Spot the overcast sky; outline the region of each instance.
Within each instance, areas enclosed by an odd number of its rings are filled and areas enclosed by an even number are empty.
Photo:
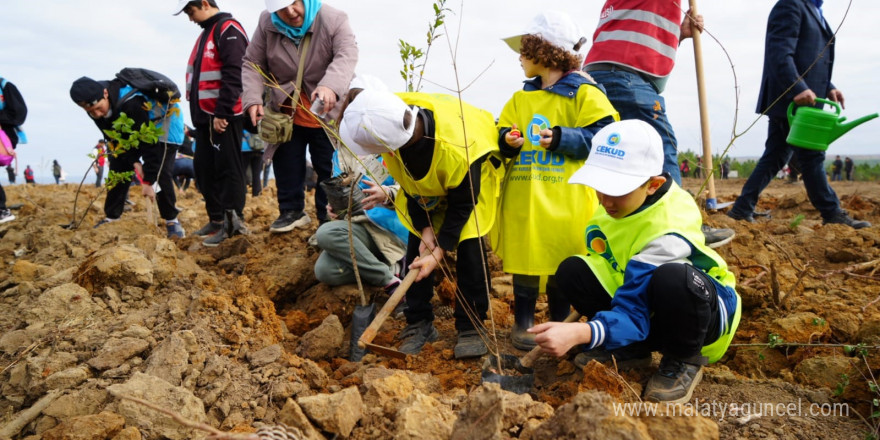
[[[28,103],[29,113],[25,127],[31,143],[19,146],[20,168],[29,163],[39,174],[50,175],[52,159],[58,159],[69,175],[68,180],[78,182],[90,162],[87,156],[101,134],[83,111],[70,100],[68,92],[71,82],[84,74],[98,80],[111,78],[125,66],[147,67],[170,76],[183,90],[186,63],[200,29],[183,15],[171,16],[177,0],[3,1],[3,22],[0,33],[3,49],[0,75],[15,83]],[[500,40],[523,29],[538,6],[566,11],[576,17],[585,36],[591,38],[604,1],[449,0],[448,32],[430,51],[423,91],[436,92],[471,84],[463,93],[464,99],[497,115],[524,78],[516,55]],[[766,20],[774,0],[753,0],[735,2],[704,0],[697,4],[711,36],[703,34],[703,46],[713,150],[718,153],[730,142],[734,129],[739,135],[756,120],[755,107],[761,75]],[[348,12],[361,52],[357,72],[379,76],[394,90],[403,90],[405,84],[398,74],[401,66],[397,43],[400,38],[422,48],[428,24],[433,15],[431,0],[339,0],[325,2]],[[852,119],[880,110],[880,41],[876,36],[880,5],[876,0],[853,0],[845,18],[848,0],[825,0],[824,13],[834,29],[840,25],[833,82],[846,95],[845,115]],[[682,150],[700,151],[700,128],[693,45],[689,39],[682,44],[670,82],[664,94],[669,115]],[[856,128],[831,146],[830,155],[880,154],[880,119]],[[251,36],[265,3],[261,0],[217,0],[222,10],[234,13]],[[762,118],[749,132],[737,139],[729,154],[735,157],[760,156],[766,132],[766,118]],[[452,51],[457,50],[458,79],[452,67]]]

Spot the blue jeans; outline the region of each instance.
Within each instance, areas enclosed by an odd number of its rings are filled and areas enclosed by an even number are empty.
[[[639,75],[630,72],[619,70],[612,71],[592,71],[588,72],[595,80],[605,88],[607,97],[619,114],[621,119],[638,119],[646,122],[656,129],[663,141],[664,157],[663,171],[670,174],[672,178],[677,184],[681,185],[681,177],[677,159],[677,142],[672,128],[666,115],[665,99],[658,94],[654,86]]]
[[[753,214],[759,195],[793,155],[798,161],[807,194],[814,207],[820,211],[822,218],[828,220],[840,212],[839,199],[829,184],[823,167],[825,159],[825,152],[793,147],[786,142],[790,129],[789,121],[785,118],[771,117],[769,121],[768,134],[765,146],[765,151],[743,187],[740,195],[735,202],[730,212],[740,216],[745,216]]]
[[[280,145],[272,157],[275,176],[279,208],[282,213],[289,211],[303,211],[305,207],[305,202],[306,148],[308,148],[313,166],[320,182],[331,177],[333,147],[327,135],[322,128],[311,128],[295,126],[292,139],[286,143]],[[323,220],[327,215],[326,207],[327,198],[322,188],[318,184],[315,194],[315,205],[318,218]]]

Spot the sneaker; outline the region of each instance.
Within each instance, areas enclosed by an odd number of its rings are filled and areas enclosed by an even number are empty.
[[[400,278],[394,277],[391,282],[390,282],[383,288],[385,293],[386,294],[390,297],[397,289],[400,285],[402,280],[398,279]]]
[[[185,230],[178,221],[174,221],[176,222],[166,223],[167,238],[171,239],[174,238],[181,239],[185,238]]]
[[[584,368],[589,362],[594,360],[600,363],[614,365],[615,361],[618,368],[622,370],[628,370],[638,368],[644,368],[650,366],[652,361],[651,352],[642,344],[637,343],[617,349],[613,351],[609,351],[601,348],[587,351],[577,354],[574,359],[575,365],[579,368]]]
[[[870,227],[872,224],[866,221],[862,221],[856,220],[850,217],[846,211],[841,210],[831,218],[823,220],[823,224],[843,224],[851,227],[855,229],[860,229]]]
[[[202,244],[207,247],[217,247],[221,243],[228,238],[228,236],[225,230],[222,227],[219,231],[203,240]]]
[[[106,217],[104,218],[95,224],[93,228],[97,228],[103,225],[117,220],[115,219],[113,219],[107,218]]]
[[[220,226],[220,230],[216,233],[203,241],[203,245],[207,247],[215,247],[231,236],[240,235],[247,233],[247,230],[234,210],[227,210],[223,215],[227,218]]]
[[[222,229],[223,223],[219,222],[210,221],[204,225],[204,226],[193,233],[194,236],[203,238],[212,236],[219,232]]]
[[[712,228],[705,224],[701,226],[705,239],[705,244],[710,248],[717,248],[726,244],[733,240],[735,233],[732,229],[722,228]]]
[[[729,217],[735,220],[743,220],[750,223],[755,223],[756,221],[752,214],[740,214],[732,210],[730,210],[725,214]]]
[[[14,216],[9,209],[0,209],[0,223],[5,223],[13,220],[17,217]]]
[[[279,217],[274,221],[270,227],[270,231],[274,233],[288,232],[298,227],[303,227],[311,223],[310,217],[302,211],[286,211],[281,213]]]
[[[488,348],[485,342],[485,336],[481,335],[479,331],[474,329],[474,330],[459,331],[457,342],[454,348],[454,357],[457,359],[469,358],[482,356],[488,353]]]
[[[702,378],[702,366],[688,363],[664,355],[660,364],[659,369],[651,378],[646,385],[644,397],[645,401],[675,403],[684,403],[690,400],[695,388]]]
[[[423,320],[418,322],[407,325],[401,332],[399,336],[403,341],[398,348],[398,351],[407,354],[414,355],[420,352],[425,343],[436,341],[439,336],[438,332],[434,326],[432,321],[428,320]]]
[[[406,261],[404,256],[399,260],[394,263],[391,267],[394,276],[402,280],[405,275],[406,269]]]

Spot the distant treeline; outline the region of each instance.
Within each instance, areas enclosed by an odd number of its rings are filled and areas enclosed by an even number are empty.
[[[880,158],[859,159],[858,157],[853,157],[854,166],[853,179],[859,181],[876,181],[880,180]],[[750,159],[740,160],[736,158],[728,158],[731,170],[735,170],[740,178],[748,177],[754,169],[757,163],[757,159]],[[679,152],[679,164],[686,158],[693,169],[697,158],[697,154],[691,151]],[[720,176],[719,167],[721,163],[721,159],[717,156],[713,156],[713,163],[716,178]],[[831,165],[834,159],[835,155],[827,155],[825,163],[826,172],[831,175]],[[842,154],[841,159],[846,158]]]

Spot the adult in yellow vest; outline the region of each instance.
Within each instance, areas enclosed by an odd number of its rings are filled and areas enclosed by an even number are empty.
[[[645,400],[682,403],[688,401],[702,376],[702,365],[720,360],[730,343],[740,320],[740,299],[735,290],[735,278],[722,258],[706,245],[701,229],[701,214],[694,200],[663,171],[663,150],[661,137],[649,124],[640,120],[625,120],[608,125],[595,135],[592,151],[584,166],[569,181],[589,186],[596,190],[601,205],[586,231],[588,254],[565,259],[556,274],[560,288],[578,312],[591,318],[587,323],[546,323],[530,328],[542,350],[560,357],[576,344],[585,344],[588,350],[576,356],[575,363],[581,367],[591,360],[606,361],[613,355],[619,364],[650,364],[651,351],[660,351],[663,356],[658,369],[645,388]]]
[[[406,327],[401,334],[400,352],[418,354],[426,343],[436,340],[439,334],[433,324],[434,316],[430,301],[433,295],[433,282],[429,276],[442,261],[446,252],[456,251],[457,296],[454,314],[458,336],[454,351],[456,358],[476,357],[487,353],[483,323],[488,307],[489,271],[480,239],[492,228],[495,219],[501,161],[495,156],[497,136],[492,115],[447,95],[419,93],[394,94],[378,87],[350,90],[341,121],[340,134],[345,145],[357,154],[381,154],[389,172],[402,187],[394,202],[400,219],[410,232],[406,260],[410,270],[419,270],[417,280],[407,292]],[[420,252],[431,252],[425,258],[418,258]]]
[[[527,80],[522,90],[516,92],[503,108],[498,124],[500,153],[509,159],[502,192],[499,217],[490,239],[496,254],[502,258],[505,272],[513,273],[514,311],[515,320],[510,339],[516,348],[527,350],[534,347],[534,336],[525,330],[533,326],[537,299],[541,284],[545,284],[550,320],[562,322],[569,313],[570,305],[558,290],[554,274],[559,264],[568,256],[585,253],[582,237],[588,221],[597,205],[595,193],[590,187],[567,184],[568,179],[582,166],[590,150],[593,136],[604,126],[618,119],[617,112],[594,81],[578,69],[582,63],[587,41],[572,18],[560,11],[543,11],[533,19],[525,34],[504,39],[518,54]]]

